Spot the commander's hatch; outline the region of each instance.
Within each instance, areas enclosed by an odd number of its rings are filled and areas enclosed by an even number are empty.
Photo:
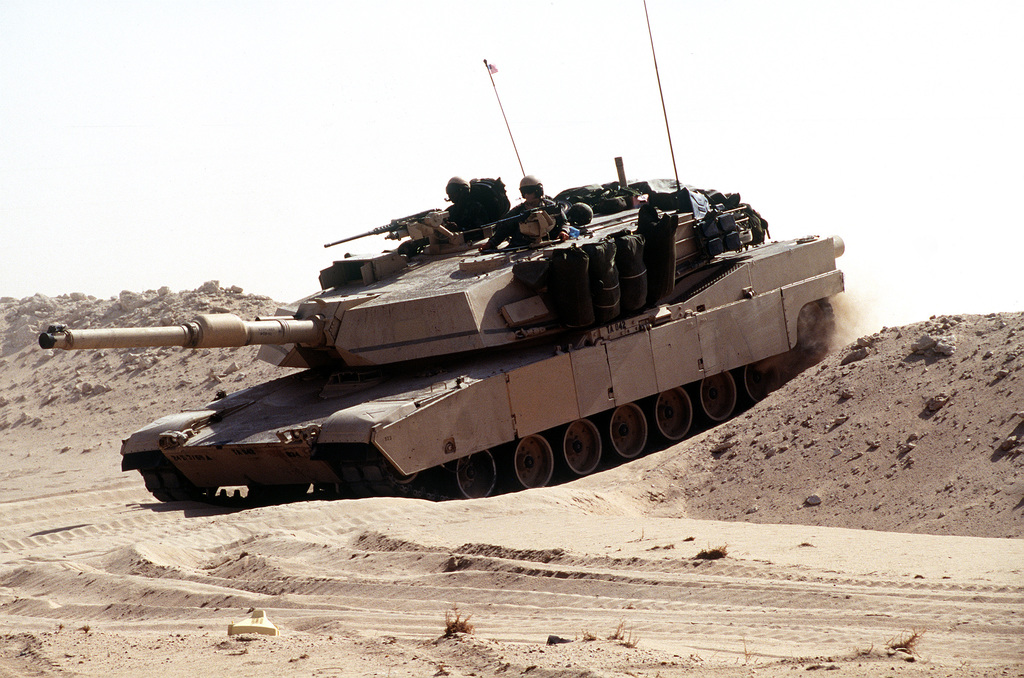
[[[406,257],[396,252],[387,252],[370,256],[352,256],[335,262],[329,267],[320,272],[319,279],[322,290],[349,285],[368,285],[387,278],[406,268],[408,265]]]

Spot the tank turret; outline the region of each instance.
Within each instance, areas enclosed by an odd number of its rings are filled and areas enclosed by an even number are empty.
[[[315,493],[320,497],[396,494],[426,497],[482,497],[502,488],[529,488],[591,473],[604,464],[633,459],[660,442],[675,441],[756,402],[815,359],[832,324],[829,299],[844,290],[843,274],[835,266],[844,249],[841,238],[813,236],[775,243],[768,239],[767,222],[736,194],[704,191],[660,180],[626,185],[621,181],[562,191],[558,203],[586,205],[590,223],[566,224],[569,241],[548,240],[539,224],[555,223],[558,214],[524,215],[529,246],[480,251],[481,246],[505,220],[460,231],[441,210],[428,210],[377,228],[402,241],[396,249],[369,256],[344,256],[319,273],[320,290],[274,315],[249,321],[227,314],[202,315],[179,326],[91,330],[53,325],[39,337],[42,348],[63,349],[157,346],[203,348],[260,345],[259,358],[275,365],[310,369],[224,396],[196,409],[163,417],[130,435],[122,446],[122,471],[138,471],[157,499],[221,501],[228,489],[271,501]],[[505,190],[501,180],[473,180],[471,186]]]

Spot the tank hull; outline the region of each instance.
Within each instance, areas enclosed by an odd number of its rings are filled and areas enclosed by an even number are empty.
[[[748,368],[799,349],[802,311],[843,291],[843,275],[834,265],[839,246],[832,238],[807,238],[770,244],[723,256],[678,276],[675,290],[666,302],[611,322],[581,330],[548,327],[513,345],[475,346],[472,355],[431,359],[419,348],[412,362],[339,370],[336,366],[313,369],[227,396],[201,410],[165,417],[132,434],[124,443],[122,469],[141,472],[149,489],[160,499],[214,499],[221,488],[241,487],[279,499],[274,489],[303,493],[309,486],[347,496],[395,492],[428,496],[480,496],[503,484],[528,487],[549,482],[554,468],[581,469],[575,454],[595,453],[593,440],[581,445],[576,432],[598,432],[597,456],[629,459],[647,447],[648,433],[674,431],[680,404],[691,400],[713,420],[721,420],[721,392],[761,372]],[[530,299],[522,290],[502,296],[503,304]],[[496,275],[481,286],[498,289],[510,283]],[[448,486],[429,475],[447,469]],[[483,332],[465,340],[483,343]]]

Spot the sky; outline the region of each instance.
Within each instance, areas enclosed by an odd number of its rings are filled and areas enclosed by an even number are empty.
[[[615,180],[614,157],[622,156],[629,180],[674,176],[642,0],[587,0],[308,2],[192,0],[0,0],[0,297],[81,293],[104,297],[159,288],[194,289],[210,279],[287,303],[318,291],[317,273],[348,252],[374,252],[396,243],[373,237],[326,250],[322,245],[422,210],[446,207],[444,187],[449,177],[501,177],[514,191],[522,174],[496,95],[500,96],[525,172],[539,176],[548,191]],[[924,319],[931,315],[1024,310],[1024,225],[1018,204],[1024,179],[1024,51],[1019,40],[1024,4],[1016,2],[724,0],[647,0],[679,179],[688,185],[738,193],[767,219],[774,239],[837,234],[844,238],[847,299],[870,330]],[[482,60],[497,66],[493,87]]]

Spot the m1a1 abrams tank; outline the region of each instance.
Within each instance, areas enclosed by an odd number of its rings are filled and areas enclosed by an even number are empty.
[[[162,417],[130,435],[122,447],[122,470],[140,472],[148,489],[159,500],[219,501],[244,494],[255,501],[280,501],[312,493],[322,497],[391,494],[431,497],[482,497],[503,489],[538,487],[641,455],[655,439],[674,442],[686,436],[694,423],[727,420],[741,400],[758,401],[785,377],[779,365],[812,350],[814,337],[829,321],[828,299],[843,290],[843,276],[835,265],[844,248],[840,238],[811,236],[783,242],[763,242],[763,224],[751,208],[729,195],[716,206],[694,190],[665,195],[644,184],[650,202],[596,218],[568,243],[544,241],[546,215],[532,214],[522,229],[535,235],[532,247],[484,252],[445,222],[443,212],[428,212],[389,227],[393,235],[418,244],[371,256],[347,256],[320,273],[321,290],[273,316],[246,321],[229,314],[204,315],[176,327],[81,330],[55,325],[40,336],[41,347],[67,349],[150,346],[223,347],[262,344],[258,358],[280,366],[309,368],[223,397],[202,407]],[[472,235],[490,236],[492,226]]]

